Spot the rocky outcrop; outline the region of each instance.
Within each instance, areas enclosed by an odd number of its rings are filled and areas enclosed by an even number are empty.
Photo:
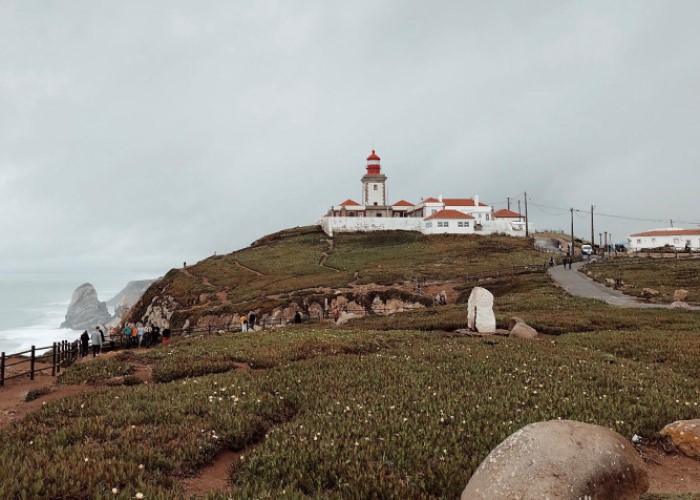
[[[93,285],[89,283],[85,283],[79,287],[73,292],[69,306],[64,320],[59,328],[69,328],[75,330],[93,329],[97,324],[101,325],[110,321],[111,317],[109,313],[105,302],[100,302],[96,291]]]
[[[529,424],[513,434],[495,448],[481,464],[469,481],[461,496],[461,500],[483,500],[532,499],[569,500],[589,498],[599,500],[637,500],[649,488],[649,481],[644,465],[631,444],[620,435],[604,427],[566,420]]]
[[[700,418],[693,420],[689,420],[677,421],[667,425],[660,431],[659,435],[669,438],[675,447],[684,454],[692,458],[700,459]]]
[[[655,299],[660,293],[659,291],[651,288],[643,288],[641,292],[641,297],[651,301]]]
[[[683,289],[678,289],[674,291],[673,297],[673,301],[676,302],[685,302],[687,298],[689,293],[687,290]]]
[[[467,306],[468,310],[468,328],[483,333],[491,333],[496,331],[496,322],[493,310],[493,295],[486,289],[482,287],[474,287],[471,292],[469,297]]]

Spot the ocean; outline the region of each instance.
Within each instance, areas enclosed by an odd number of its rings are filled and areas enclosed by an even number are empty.
[[[59,328],[65,316],[73,291],[83,283],[90,282],[95,286],[100,301],[107,301],[124,288],[129,281],[159,277],[157,272],[0,272],[0,351],[10,354],[30,349],[33,344],[37,347],[51,346],[54,341],[77,339],[81,332]]]

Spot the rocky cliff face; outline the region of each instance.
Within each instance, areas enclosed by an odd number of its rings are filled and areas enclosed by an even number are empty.
[[[111,318],[105,302],[99,302],[95,288],[89,283],[85,283],[76,289],[73,293],[64,322],[59,326],[62,328],[69,328],[75,330],[92,329],[95,325],[107,323]]]
[[[138,301],[143,294],[156,280],[139,280],[128,282],[124,289],[123,289],[117,294],[106,302],[107,305],[111,307],[123,307],[130,308]]]

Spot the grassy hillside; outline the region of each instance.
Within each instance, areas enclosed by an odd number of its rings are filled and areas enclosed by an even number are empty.
[[[207,498],[457,498],[473,471],[493,447],[514,431],[533,421],[568,418],[610,427],[628,438],[635,434],[651,438],[667,422],[696,417],[700,400],[699,370],[700,336],[697,331],[658,332],[654,329],[575,334],[533,342],[499,337],[488,342],[456,335],[414,331],[382,332],[301,327],[263,333],[182,339],[139,355],[138,364],[152,364],[156,383],[124,387],[106,387],[50,403],[2,431],[0,498],[133,498],[140,492],[147,498],[182,498],[182,479],[193,475],[225,449],[242,452],[230,466],[231,490]],[[134,354],[114,360],[100,359],[67,369],[65,383],[109,377]],[[233,362],[249,362],[255,370],[239,370]]]
[[[661,292],[658,298],[659,302],[673,302],[673,294],[676,289],[686,289],[689,293],[686,302],[697,304],[700,303],[700,259],[672,259],[632,258],[622,257],[588,265],[587,269],[591,271],[591,277],[602,283],[607,279],[622,278],[626,286],[624,292],[630,295],[641,296],[642,288],[652,288]]]
[[[543,263],[544,256],[532,248],[526,239],[502,236],[452,235],[424,235],[412,232],[393,231],[370,233],[338,234],[330,241],[317,225],[283,231],[258,240],[250,247],[225,255],[209,258],[185,269],[173,269],[159,282],[150,288],[132,312],[132,320],[141,318],[154,297],[171,296],[177,305],[177,311],[172,320],[176,328],[188,319],[192,322],[203,315],[223,315],[257,310],[265,313],[312,293],[322,294],[353,285],[410,283],[415,280],[426,281],[460,280],[468,275],[492,269]]]

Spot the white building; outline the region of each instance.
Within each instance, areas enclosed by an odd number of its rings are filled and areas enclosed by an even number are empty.
[[[403,199],[389,206],[387,198],[386,177],[381,171],[380,158],[374,150],[367,159],[366,171],[361,180],[362,184],[361,203],[350,199],[331,207],[327,214],[318,221],[326,233],[331,236],[336,232],[370,231],[377,230],[406,230],[419,231],[425,234],[450,233],[461,234],[488,234],[501,233],[517,236],[525,236],[527,222],[523,216],[506,209],[495,211],[493,207],[480,201],[478,195],[468,198],[445,198],[441,196],[424,198],[417,205]]]
[[[629,250],[640,250],[656,248],[668,246],[681,250],[688,248],[692,250],[700,250],[700,229],[661,228],[629,235],[627,239]]]

